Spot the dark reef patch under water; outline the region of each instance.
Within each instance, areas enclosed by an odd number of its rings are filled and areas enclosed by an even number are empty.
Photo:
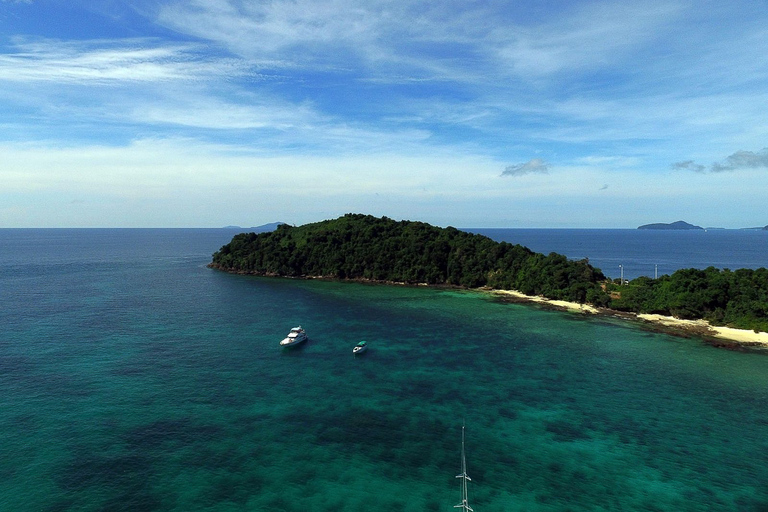
[[[0,244],[0,285],[7,300],[0,309],[0,387],[0,510],[252,510],[270,507],[279,510],[446,510],[457,502],[461,423],[466,420],[470,502],[476,510],[535,511],[762,511],[768,502],[768,359],[764,355],[717,350],[695,339],[673,337],[607,318],[591,318],[496,301],[484,294],[459,291],[252,278],[224,274],[205,269],[211,250],[232,237],[226,232],[161,230],[129,233],[107,231],[73,233],[72,250],[50,246],[43,232],[29,253]],[[281,351],[277,344],[288,328],[302,324],[311,338],[301,350]],[[366,356],[355,358],[350,350],[362,338],[371,344]],[[86,255],[96,253],[101,264],[93,265]]]

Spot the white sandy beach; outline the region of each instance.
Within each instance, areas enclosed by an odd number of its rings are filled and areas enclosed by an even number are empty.
[[[717,338],[735,341],[740,343],[761,344],[768,346],[768,333],[762,332],[756,332],[752,330],[745,330],[726,327],[714,326],[705,320],[686,320],[673,317],[654,314],[638,314],[638,318],[644,320],[672,327],[689,328],[696,328],[707,331],[710,336]]]
[[[505,295],[509,295],[522,300],[540,303],[566,309],[572,311],[584,313],[595,314],[599,313],[598,309],[590,305],[573,302],[549,299],[539,296],[530,296],[517,291],[509,290],[493,290],[494,293]]]
[[[684,320],[673,317],[654,314],[637,314],[638,319],[678,329],[698,332],[712,337],[744,344],[758,344],[768,346],[768,333],[726,327],[714,326],[705,320]],[[517,291],[507,290],[492,290],[493,293],[511,296],[521,300],[539,303],[587,314],[597,314],[602,311],[590,305],[558,300],[554,300],[539,296],[530,296]]]

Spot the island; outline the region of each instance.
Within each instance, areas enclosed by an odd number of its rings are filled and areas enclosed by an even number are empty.
[[[655,279],[640,277],[628,282],[612,281],[586,260],[575,261],[557,253],[541,254],[519,245],[495,241],[483,235],[469,233],[452,227],[442,228],[415,221],[399,221],[360,214],[348,214],[339,218],[295,227],[282,223],[274,231],[261,233],[240,233],[214,253],[209,267],[231,273],[299,278],[319,278],[397,284],[445,286],[487,290],[518,300],[534,301],[580,311],[639,318],[673,326],[706,337],[723,337],[745,341],[768,341],[768,269],[682,269]],[[753,331],[759,335],[745,337],[740,335]],[[727,329],[741,329],[739,337]]]
[[[693,225],[683,221],[677,221],[672,223],[656,223],[643,225],[638,227],[637,229],[644,230],[701,230],[705,229],[700,226]]]
[[[231,272],[269,276],[342,279],[374,282],[457,286],[467,288],[515,289],[525,294],[581,303],[602,303],[607,296],[600,286],[606,279],[602,272],[588,264],[586,260],[574,261],[555,253],[547,255],[536,253],[523,246],[497,242],[483,235],[469,233],[452,227],[440,228],[421,222],[401,221],[358,214],[348,214],[340,218],[294,227],[284,224],[269,233],[241,233],[214,254],[210,267]]]
[[[241,226],[231,225],[226,226],[222,229],[232,229],[243,230],[245,229],[251,232],[261,233],[262,232],[267,232],[275,230],[279,225],[284,224],[283,222],[274,222],[255,227],[245,228],[239,227]]]

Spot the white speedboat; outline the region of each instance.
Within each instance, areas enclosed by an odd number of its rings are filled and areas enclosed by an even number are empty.
[[[291,329],[287,337],[283,339],[279,344],[283,347],[288,347],[298,345],[306,341],[307,341],[308,337],[304,329],[300,326]]]
[[[360,341],[353,349],[353,354],[358,354],[362,353],[366,351],[368,347],[366,341]]]

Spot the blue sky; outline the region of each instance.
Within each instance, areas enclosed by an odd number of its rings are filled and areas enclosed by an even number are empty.
[[[768,3],[764,1],[546,1],[221,0],[0,0],[0,227],[185,227],[252,226],[274,221],[300,224],[357,212],[463,227],[635,227],[640,224],[684,220],[705,226],[740,227],[768,225]]]

